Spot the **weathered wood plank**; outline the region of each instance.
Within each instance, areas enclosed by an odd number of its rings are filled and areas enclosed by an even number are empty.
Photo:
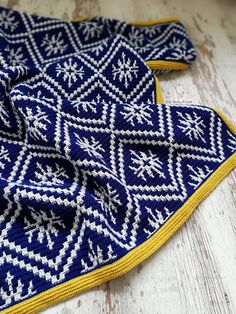
[[[152,257],[123,277],[100,286],[60,304],[43,311],[43,314],[106,313],[122,314],[127,313],[189,314],[236,313],[236,176],[234,170],[197,209],[190,219],[172,239]],[[155,0],[138,1],[126,0],[113,1],[107,0],[50,0],[8,0],[0,0],[0,5],[6,6],[27,12],[67,19],[71,19],[81,15],[102,15],[126,20],[143,19],[153,19],[176,15],[181,19],[188,28],[191,36],[195,42],[198,53],[198,59],[191,70],[179,73],[173,73],[160,78],[162,87],[166,102],[193,102],[214,106],[224,111],[232,120],[236,121],[236,85],[235,81],[236,55],[236,2],[232,0],[211,0],[207,1],[201,0],[195,1],[181,0],[177,1]]]

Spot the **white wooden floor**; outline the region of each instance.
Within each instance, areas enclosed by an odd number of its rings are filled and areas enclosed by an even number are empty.
[[[41,313],[45,314],[72,314],[77,313],[108,314],[135,314],[139,313],[152,314],[191,314],[236,313],[236,172],[234,170],[196,210],[190,219],[172,239],[154,255],[138,267],[119,279],[110,282],[48,309]],[[42,15],[71,19],[81,15],[101,15],[126,20],[162,18],[175,15],[179,17],[187,27],[197,49],[198,59],[191,70],[162,77],[160,79],[166,102],[195,102],[216,107],[222,110],[232,121],[236,122],[236,0],[115,0],[8,0],[0,0],[0,5]]]

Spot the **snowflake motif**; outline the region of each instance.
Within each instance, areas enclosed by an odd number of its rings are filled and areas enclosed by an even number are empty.
[[[81,110],[85,112],[89,112],[90,111],[94,113],[96,113],[97,112],[96,107],[96,103],[97,103],[94,99],[90,101],[72,101],[73,108],[74,107],[75,107],[77,112],[80,113],[81,111]]]
[[[11,127],[9,117],[9,113],[5,107],[3,99],[2,102],[0,98],[0,119],[6,127],[10,128]]]
[[[139,29],[135,28],[132,28],[130,33],[129,33],[128,37],[131,43],[136,47],[142,46],[143,45],[144,37],[142,33],[141,33]]]
[[[51,186],[52,184],[57,185],[61,185],[65,184],[65,179],[69,179],[69,177],[66,172],[64,168],[61,167],[56,163],[54,168],[48,165],[43,165],[37,162],[36,165],[37,171],[35,171],[35,178],[38,180],[30,180],[31,183],[39,185],[46,185]]]
[[[171,42],[167,45],[165,45],[165,48],[170,48],[175,49],[180,51],[181,49],[185,49],[187,48],[187,44],[186,39],[180,40],[182,39],[178,39],[175,37],[173,37],[172,42]]]
[[[103,160],[103,155],[102,155],[105,151],[102,146],[103,145],[92,136],[91,135],[90,139],[85,137],[81,138],[80,138],[78,134],[74,134],[77,139],[76,144],[87,153],[91,157],[99,158],[99,159]]]
[[[139,53],[144,53],[148,51],[153,50],[153,46],[152,43],[148,42],[150,43],[148,43],[144,46],[142,47],[138,47],[137,50]]]
[[[110,184],[109,183],[105,186],[107,187],[99,186],[101,187],[97,186],[97,190],[94,191],[95,195],[95,197],[94,197],[99,203],[106,214],[110,216],[111,220],[114,224],[116,223],[116,219],[114,215],[114,213],[117,213],[118,211],[119,206],[123,205],[122,204],[120,200],[119,196],[116,190],[112,188]]]
[[[7,285],[7,290],[2,287],[0,289],[0,300],[4,301],[4,306],[0,306],[0,310],[13,303],[14,302],[21,301],[28,298],[36,293],[33,288],[33,283],[34,282],[30,281],[27,288],[26,282],[22,283],[21,279],[15,280],[14,281],[14,276],[12,275],[10,271],[8,271],[6,275],[5,281]]]
[[[91,49],[91,53],[92,52],[98,57],[101,52],[103,52],[106,47],[108,47],[107,40],[107,39],[104,41],[105,42],[98,45]]]
[[[16,50],[8,48],[7,51],[8,59],[12,67],[13,66],[20,66],[25,65],[25,64],[27,60],[26,57],[24,60],[24,56],[22,52],[22,47],[20,47],[16,49]]]
[[[173,213],[173,212],[168,209],[169,208],[164,207],[164,212],[157,209],[153,212],[151,208],[147,207],[145,207],[149,215],[148,220],[148,228],[144,228],[144,232],[148,235],[148,238],[154,234],[169,218]]]
[[[28,131],[31,135],[34,138],[39,140],[40,139],[47,141],[47,137],[42,132],[47,130],[47,123],[49,124],[51,123],[47,115],[43,112],[39,106],[36,106],[36,112],[37,113],[33,112],[32,108],[27,107],[25,112],[21,111],[22,115],[26,116],[24,121],[25,121]]]
[[[91,38],[95,38],[96,36],[96,39],[100,38],[100,37],[102,33],[104,28],[103,25],[98,25],[98,24],[94,22],[90,22],[86,21],[85,23],[80,23],[80,29],[82,29],[82,33],[85,37],[84,36],[85,41],[87,41]]]
[[[159,27],[155,25],[154,26],[150,26],[142,27],[142,32],[143,30],[145,34],[150,38],[152,38],[160,33],[161,33],[162,28],[159,25]]]
[[[114,80],[118,77],[120,82],[122,82],[124,79],[124,84],[126,88],[129,86],[129,81],[131,82],[133,79],[133,77],[137,78],[137,75],[139,68],[136,62],[136,59],[131,65],[131,60],[129,57],[126,61],[126,56],[124,52],[122,54],[122,59],[119,59],[116,67],[114,64],[112,65],[113,69],[112,68],[113,80]]]
[[[227,131],[227,132],[229,136],[229,144],[227,146],[231,151],[232,152],[236,151],[236,139],[235,137],[231,132]]]
[[[65,228],[65,226],[60,217],[55,215],[52,210],[46,213],[46,212],[42,210],[36,211],[33,207],[29,207],[31,215],[31,218],[29,219],[25,217],[24,222],[26,225],[23,229],[27,231],[25,233],[28,237],[28,243],[32,243],[33,236],[36,235],[37,237],[37,241],[42,244],[46,239],[48,248],[51,250],[53,249],[54,241],[51,239],[58,236],[59,228]],[[32,224],[31,220],[35,221]]]
[[[195,168],[192,166],[188,164],[187,167],[190,172],[189,173],[190,178],[189,185],[193,186],[195,190],[206,178],[207,178],[209,174],[213,172],[213,170],[211,170],[206,164],[204,168],[196,167]]]
[[[95,19],[97,21],[92,21],[92,23],[98,23],[98,25],[103,25],[103,29],[105,26],[106,30],[108,28],[110,32],[111,24],[112,20],[105,17],[100,16],[96,16]]]
[[[177,112],[178,116],[180,117],[178,126],[183,132],[186,135],[192,140],[194,139],[201,140],[204,142],[206,142],[206,140],[204,138],[204,132],[205,126],[201,117],[196,114],[197,113],[193,111],[193,115],[191,115],[188,113],[184,114],[180,112]]]
[[[98,266],[108,262],[116,258],[117,256],[114,252],[110,243],[108,247],[107,246],[107,251],[101,249],[99,245],[94,245],[91,239],[89,237],[88,242],[89,246],[88,257],[88,262],[85,262],[84,258],[83,260],[82,258],[81,263],[83,270],[80,272],[82,273],[90,271],[94,269]]]
[[[72,63],[72,59],[70,57],[67,63],[67,61],[66,61],[62,64],[64,65],[58,64],[57,63],[56,69],[57,77],[59,77],[62,73],[63,77],[63,80],[66,81],[68,80],[68,87],[70,87],[74,84],[73,83],[77,81],[78,77],[82,80],[84,75],[83,65],[78,70],[78,65],[76,62]]]
[[[39,91],[36,91],[32,93],[32,91],[29,92],[29,91],[25,94],[29,97],[33,97],[33,98],[46,100],[47,102],[51,102],[51,104],[54,104],[54,99],[50,98],[46,97],[48,96],[43,95],[43,91],[41,90],[37,90]]]
[[[151,108],[146,104],[138,104],[134,103],[136,104],[126,104],[123,106],[123,110],[125,110],[120,114],[128,121],[126,122],[130,122],[132,126],[135,126],[135,123],[142,124],[146,123],[149,125],[154,125],[152,124],[151,113],[153,112]]]
[[[147,153],[143,152],[139,152],[139,153],[136,152],[131,150],[131,155],[134,157],[131,157],[132,163],[133,161],[134,166],[129,166],[130,169],[133,170],[134,174],[141,178],[145,181],[147,181],[147,177],[155,178],[156,174],[161,178],[165,178],[165,176],[162,170],[162,166],[163,164],[158,157],[149,150],[148,151]]]
[[[0,148],[0,170],[3,170],[5,166],[6,162],[10,162],[11,161],[9,157],[9,151],[2,145]]]
[[[176,49],[173,53],[172,51],[171,57],[169,57],[167,58],[172,60],[174,57],[174,60],[185,60],[187,62],[191,62],[193,60],[194,56],[194,54],[193,54],[189,51],[188,50]]]
[[[43,39],[42,42],[41,47],[45,47],[45,51],[47,56],[55,55],[59,53],[62,54],[64,53],[68,46],[67,44],[64,44],[64,40],[62,37],[62,32],[57,33],[59,34],[54,34],[49,37],[49,34],[46,34]]]
[[[15,20],[15,17],[13,12],[9,11],[2,11],[0,14],[0,27],[2,27],[7,30],[10,29],[12,31],[14,31],[16,27],[17,27],[19,22]]]

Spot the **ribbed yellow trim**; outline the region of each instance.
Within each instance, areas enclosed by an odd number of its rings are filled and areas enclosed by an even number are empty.
[[[159,19],[155,20],[141,21],[137,20],[129,22],[128,23],[128,24],[136,26],[152,26],[158,24],[170,23],[174,22],[178,22],[180,20],[176,17],[171,17],[167,18]],[[87,20],[96,16],[80,16],[82,17],[78,17],[74,19],[73,18],[73,22],[79,22]]]
[[[151,237],[120,259],[111,264],[102,267],[89,273],[61,284],[37,295],[14,306],[3,311],[2,314],[32,314],[57,302],[65,300],[81,292],[123,275],[153,254],[158,249],[175,233],[190,216],[195,208],[223,179],[228,173],[236,167],[236,153],[235,153],[228,159],[214,172],[210,176],[198,189],[166,223]],[[231,130],[236,134],[236,129],[228,119],[222,113],[217,110],[218,113]]]
[[[81,292],[123,275],[146,259],[158,249],[176,232],[189,217],[198,204],[219,184],[228,173],[236,167],[236,152],[229,159],[225,161],[185,203],[154,235],[120,259],[109,265],[103,267],[84,275],[61,284],[20,303],[1,312],[3,314],[33,314],[53,304],[67,299]],[[183,63],[170,61],[153,61],[145,62],[152,69],[185,69],[189,66]],[[177,17],[169,19],[164,19],[153,21],[139,21],[131,22],[132,25],[152,25],[160,23],[165,23],[178,21]],[[219,110],[214,108],[230,129],[236,135],[236,128]],[[155,76],[156,84],[156,91],[157,103],[163,103],[163,99],[158,79]],[[92,17],[81,17],[73,21],[84,21]]]
[[[164,100],[160,85],[158,78],[155,75],[154,78],[155,76],[156,90],[156,103],[159,104],[163,104],[164,102]]]
[[[73,22],[82,22],[94,17],[95,16],[78,16],[80,17],[76,17],[76,18],[71,21]]]
[[[152,26],[158,24],[170,23],[174,22],[178,22],[179,20],[178,18],[174,16],[174,17],[165,18],[161,19],[154,20],[142,21],[137,20],[129,22],[129,24],[137,26]]]
[[[185,63],[174,61],[156,60],[148,60],[150,61],[145,61],[145,64],[152,70],[159,70],[157,69],[164,70],[182,70],[187,69],[190,65]]]

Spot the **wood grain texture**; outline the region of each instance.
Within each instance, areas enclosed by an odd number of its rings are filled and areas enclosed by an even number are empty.
[[[153,256],[126,275],[52,307],[42,312],[44,314],[63,314],[86,313],[101,314],[134,314],[138,313],[151,314],[213,314],[236,313],[236,171],[230,174],[198,208],[189,220],[173,238]],[[176,15],[187,27],[197,49],[198,59],[191,69],[180,73],[174,73],[160,77],[161,85],[166,102],[193,102],[218,107],[235,123],[236,117],[236,2],[232,0],[201,0],[195,1],[191,0],[121,0],[117,1],[105,0],[27,0],[0,0],[0,5],[31,13],[67,19],[71,19],[83,15],[101,15],[126,20],[156,19]]]

